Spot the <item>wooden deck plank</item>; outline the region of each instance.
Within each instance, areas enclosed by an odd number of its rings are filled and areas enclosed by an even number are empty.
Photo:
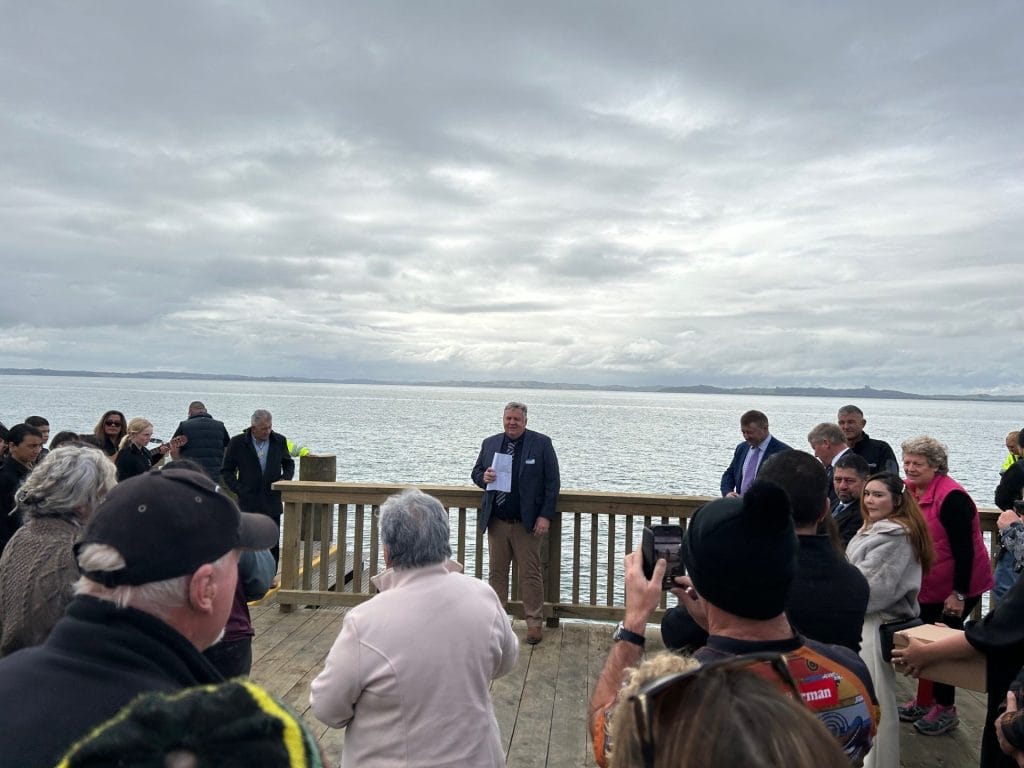
[[[557,676],[549,742],[547,766],[551,768],[577,768],[588,763],[587,740],[587,718],[590,693],[588,681],[588,662],[590,631],[586,625],[566,624],[561,634],[560,660]]]
[[[564,632],[547,630],[543,643],[533,646],[521,643],[519,665],[527,665],[526,677],[511,743],[506,762],[510,768],[544,768],[547,764],[548,749],[555,695],[555,686],[561,654],[561,638]]]
[[[294,690],[296,684],[314,669],[322,668],[328,650],[340,631],[341,615],[337,610],[322,609],[316,610],[302,609],[290,615],[300,615],[303,611],[310,614],[302,626],[302,636],[305,642],[287,643],[278,644],[270,653],[262,658],[258,673],[252,678],[269,689],[285,692],[282,698],[292,707],[301,710],[308,702],[308,684],[304,695]]]
[[[503,750],[508,755],[524,690],[530,646],[525,642],[525,624],[520,622],[512,627],[519,641],[520,655],[516,665],[510,673],[491,682],[490,690],[494,710],[501,734]]]
[[[516,620],[513,628],[520,641],[520,659],[510,674],[491,683],[491,695],[509,765],[515,768],[593,768],[592,749],[586,722],[590,696],[611,644],[612,624],[564,620],[559,628],[546,628],[542,644],[532,647],[525,643],[525,623]],[[297,608],[291,613],[280,613],[276,607],[258,606],[252,613],[257,634],[254,640],[254,664],[252,677],[300,713],[323,748],[330,765],[339,765],[345,731],[330,729],[317,721],[308,708],[309,685],[322,668],[327,653],[338,633],[344,610],[328,608],[312,609]],[[920,736],[909,723],[901,725],[902,767],[907,768],[965,768],[978,764],[981,728],[984,720],[986,695],[960,689],[956,700],[962,724],[954,732],[937,737]],[[911,698],[917,681],[897,675],[898,701]],[[663,649],[657,625],[650,625],[646,634],[649,654]]]

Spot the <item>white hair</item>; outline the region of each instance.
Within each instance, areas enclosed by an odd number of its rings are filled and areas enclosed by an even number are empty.
[[[163,618],[188,604],[191,574],[139,585],[124,585],[108,587],[82,575],[74,586],[75,594],[86,595],[114,603],[119,608],[132,607]],[[108,545],[95,543],[84,545],[78,555],[79,568],[84,572],[99,571],[116,571],[126,566],[124,558],[116,549]],[[218,572],[223,569],[226,559],[230,554],[231,550],[213,563]]]

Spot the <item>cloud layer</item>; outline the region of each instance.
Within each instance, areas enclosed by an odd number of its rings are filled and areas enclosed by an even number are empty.
[[[51,3],[10,6],[0,33],[0,237],[5,301],[0,306],[0,357],[8,367],[139,369],[397,379],[539,379],[580,383],[877,386],[923,391],[1019,391],[1024,175],[1019,125],[1024,124],[1023,10],[1014,4],[800,4],[559,3]]]

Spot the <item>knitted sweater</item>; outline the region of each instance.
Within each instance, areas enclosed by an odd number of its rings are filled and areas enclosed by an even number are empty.
[[[72,586],[80,575],[72,547],[82,527],[69,518],[47,516],[31,518],[16,532],[0,558],[0,656],[5,656],[21,648],[42,644],[72,598]]]

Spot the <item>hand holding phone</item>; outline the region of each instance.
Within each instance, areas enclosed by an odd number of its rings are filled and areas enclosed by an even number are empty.
[[[643,567],[646,578],[651,579],[658,559],[665,559],[667,563],[665,574],[662,585],[662,590],[668,590],[677,586],[674,581],[675,577],[685,575],[685,569],[681,559],[681,549],[683,533],[682,527],[678,525],[655,525],[643,528],[641,545],[643,557]]]

